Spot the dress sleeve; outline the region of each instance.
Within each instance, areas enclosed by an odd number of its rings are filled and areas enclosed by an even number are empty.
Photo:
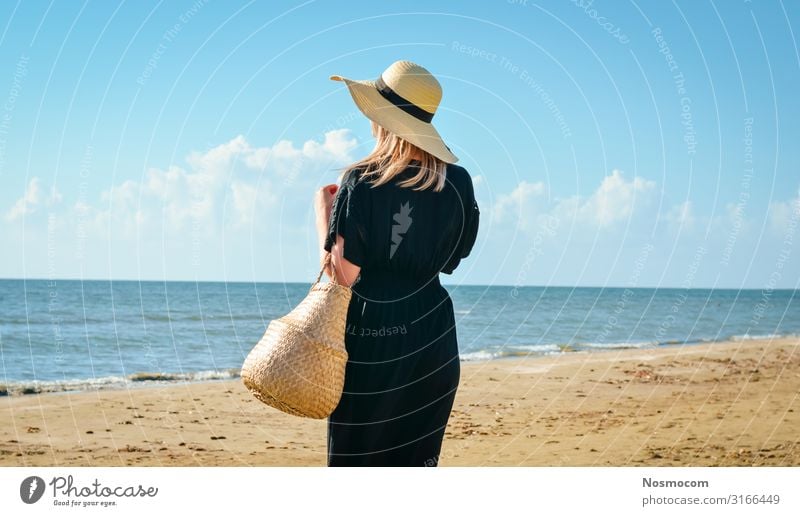
[[[478,203],[475,199],[471,181],[471,178],[462,192],[461,197],[462,201],[460,205],[463,212],[463,226],[459,227],[459,232],[454,250],[449,261],[444,267],[441,272],[448,274],[452,274],[459,264],[462,259],[468,257],[472,250],[475,243],[479,226],[480,214]]]
[[[464,229],[459,246],[459,256],[462,258],[466,258],[470,253],[475,243],[479,225],[480,213],[477,201],[473,198],[470,206],[466,207],[465,214],[465,224]]]
[[[365,261],[368,238],[367,225],[367,211],[365,193],[364,189],[368,187],[366,183],[354,181],[349,177],[342,182],[333,203],[328,231],[324,247],[326,251],[330,252],[338,234],[342,236],[344,241],[343,257],[355,265],[363,266]]]
[[[472,179],[467,175],[467,180],[464,182],[461,205],[463,210],[464,222],[463,230],[459,237],[457,248],[457,258],[466,258],[470,253],[476,240],[479,223],[480,214],[478,205],[475,197]]]

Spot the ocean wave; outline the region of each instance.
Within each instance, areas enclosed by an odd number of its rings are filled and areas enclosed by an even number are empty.
[[[114,318],[118,324],[163,323],[202,322],[211,322],[240,321],[269,322],[272,318],[270,313],[249,313],[251,312],[237,313],[205,312],[206,313],[173,311],[172,312],[146,313],[143,316],[141,312],[120,313]],[[96,320],[87,319],[86,322],[107,323],[113,322],[112,317]],[[82,325],[84,321],[82,317],[78,322]]]
[[[240,377],[240,369],[227,369],[225,370],[213,370],[179,373],[149,372],[138,372],[124,377],[120,376],[111,376],[94,378],[45,381],[47,380],[11,381],[0,385],[0,396],[10,396],[32,394],[97,390],[130,388],[145,385],[149,383],[162,384],[216,380],[227,380]]]
[[[578,349],[584,348],[589,349],[604,349],[608,350],[627,349],[643,349],[656,347],[663,343],[658,341],[635,341],[631,342],[595,342],[575,343],[571,345]]]
[[[634,341],[630,342],[586,342],[556,343],[529,345],[511,345],[501,348],[488,348],[460,354],[461,361],[489,360],[501,358],[535,356],[546,356],[567,353],[579,353],[614,350],[655,348],[665,343],[657,341]],[[670,341],[671,345],[686,342]]]
[[[662,341],[652,340],[623,342],[580,342],[528,345],[509,345],[503,348],[493,347],[468,352],[460,354],[460,360],[465,361],[473,361],[488,360],[511,357],[540,356],[567,353],[593,352],[632,349],[652,349],[664,346],[689,345],[714,343],[716,342],[754,340],[769,340],[781,338],[795,338],[800,337],[798,334],[775,334],[753,335],[747,334],[728,337],[712,338],[701,338],[682,340],[675,339]]]
[[[496,358],[496,354],[492,352],[482,350],[482,351],[469,352],[460,354],[459,358],[462,361],[471,361],[490,360]]]
[[[572,351],[571,349],[567,349],[557,344],[542,344],[540,345],[515,345],[500,349],[484,349],[460,354],[460,360],[465,361],[476,361],[516,357],[541,356],[564,353]]]
[[[766,334],[760,335],[744,334],[742,335],[735,335],[730,338],[730,340],[738,341],[747,340],[772,340],[782,338],[791,337],[794,335],[788,334]]]

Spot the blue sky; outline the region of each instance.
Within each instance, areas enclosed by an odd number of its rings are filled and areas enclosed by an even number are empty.
[[[343,84],[327,79],[332,74],[373,79],[395,59],[408,59],[426,66],[443,84],[444,98],[433,122],[472,175],[483,219],[474,252],[446,282],[469,284],[750,288],[796,288],[800,277],[800,161],[798,157],[800,61],[796,39],[800,9],[795,2],[721,2],[500,1],[488,2],[228,2],[199,0],[178,2],[3,2],[0,6],[0,241],[0,277],[236,281],[310,281],[315,276],[317,255],[311,200],[315,187],[337,181],[338,168],[370,151],[372,143],[368,122],[357,112]]]

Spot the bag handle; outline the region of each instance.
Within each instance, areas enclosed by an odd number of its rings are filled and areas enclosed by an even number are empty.
[[[323,263],[319,273],[315,281],[315,284],[319,283],[323,273],[327,265],[330,265],[333,270],[333,274],[331,278],[331,282],[337,284],[336,275],[335,270],[336,272],[335,266],[332,260],[332,254],[329,252],[327,252],[323,261]]]

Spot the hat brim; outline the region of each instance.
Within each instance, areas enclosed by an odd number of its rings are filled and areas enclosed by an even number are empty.
[[[384,98],[376,88],[375,81],[367,80],[353,80],[333,74],[329,79],[344,82],[347,86],[355,104],[365,116],[387,130],[447,163],[455,163],[459,160],[447,147],[438,132],[432,124],[418,119],[399,108]]]

